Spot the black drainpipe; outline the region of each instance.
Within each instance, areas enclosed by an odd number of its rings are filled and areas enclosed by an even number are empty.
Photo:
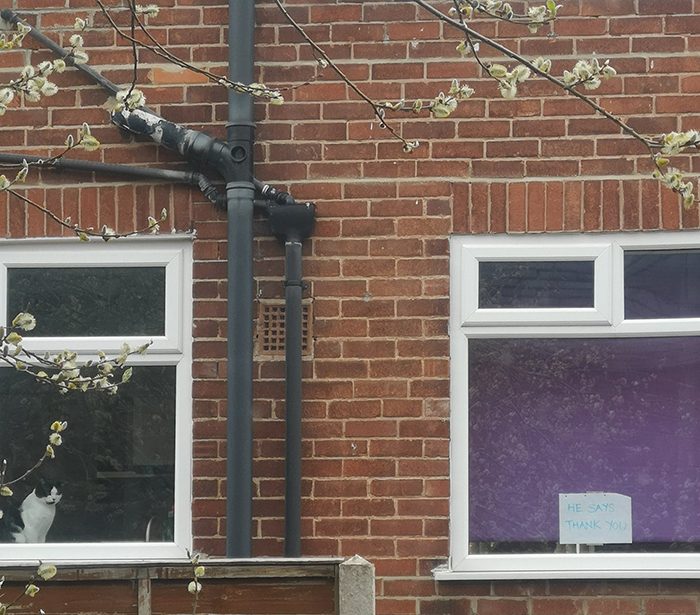
[[[233,175],[227,178],[228,226],[228,325],[227,390],[227,494],[226,553],[228,557],[252,557],[252,441],[253,323],[254,288],[253,269],[253,212],[254,208],[253,155],[254,131],[252,96],[229,90],[228,109],[227,140],[233,163]],[[254,0],[229,0],[229,79],[248,84],[254,82]]]
[[[301,553],[301,495],[302,389],[302,296],[303,292],[302,269],[302,241],[312,233],[315,223],[315,207],[312,203],[299,204],[293,203],[269,208],[270,230],[285,244],[285,351],[286,385],[285,408],[286,434],[285,511],[285,557],[299,557]]]

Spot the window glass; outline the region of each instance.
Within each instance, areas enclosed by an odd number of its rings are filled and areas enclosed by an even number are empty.
[[[626,251],[624,261],[625,289],[625,318],[630,319],[682,318],[700,316],[700,250],[658,251]]]
[[[561,308],[594,307],[594,261],[526,261],[510,262],[498,261],[492,262],[482,260],[479,264],[479,308]]]
[[[45,542],[116,542],[173,541],[175,436],[175,366],[136,366],[129,382],[121,386],[117,394],[112,396],[97,392],[83,393],[72,391],[62,396],[54,387],[37,385],[27,374],[8,368],[0,371],[0,457],[8,460],[8,478],[12,479],[35,463],[43,455],[51,423],[56,420],[67,420],[68,428],[63,434],[64,443],[56,449],[56,459],[46,460],[34,476],[15,486],[13,496],[0,504],[19,506],[41,478],[48,484],[59,484],[62,495]]]
[[[566,549],[558,545],[558,496],[562,493],[612,492],[632,497],[633,544],[589,547],[596,551],[697,551],[700,541],[700,337],[653,337],[630,339],[472,339],[469,343],[469,522],[472,553],[558,552]]]
[[[10,320],[19,312],[28,311],[36,317],[37,327],[26,336],[82,336],[165,335],[165,269],[161,267],[95,267],[73,268],[8,268],[8,288],[7,309]]]

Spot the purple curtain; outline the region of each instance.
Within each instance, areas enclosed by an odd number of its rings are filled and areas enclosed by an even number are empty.
[[[633,542],[700,542],[700,338],[672,338],[612,339],[472,339],[469,343],[470,423],[470,540],[482,542],[556,541],[558,537],[558,494],[597,491],[617,492],[632,497]]]

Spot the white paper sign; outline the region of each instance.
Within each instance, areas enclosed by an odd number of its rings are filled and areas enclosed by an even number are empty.
[[[575,494],[559,494],[559,544],[615,544],[632,543],[631,497],[615,493],[592,492]]]

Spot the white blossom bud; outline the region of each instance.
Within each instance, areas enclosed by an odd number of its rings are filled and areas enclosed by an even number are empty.
[[[489,73],[492,77],[497,78],[505,78],[508,72],[506,67],[500,64],[492,64],[489,68]]]
[[[31,314],[27,312],[20,313],[13,319],[12,324],[13,327],[18,328],[25,331],[29,331],[33,330],[36,326],[36,321],[35,317]]]
[[[40,588],[33,584],[31,583],[26,586],[24,594],[33,597],[39,592]]]
[[[517,88],[515,83],[508,81],[504,81],[499,84],[499,89],[501,94],[503,98],[509,100],[514,98],[517,94]]]
[[[52,578],[57,574],[57,570],[55,566],[50,564],[41,564],[37,570],[37,575],[41,577],[44,580],[48,580]]]

